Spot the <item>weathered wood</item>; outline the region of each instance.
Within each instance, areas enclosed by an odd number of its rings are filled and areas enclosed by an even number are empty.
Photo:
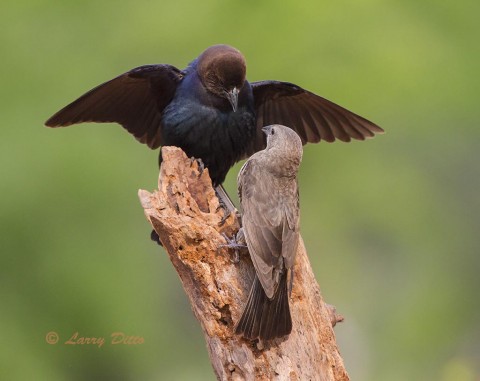
[[[294,271],[294,285],[290,301],[293,329],[288,338],[268,343],[249,342],[234,334],[234,325],[239,319],[246,303],[249,290],[253,281],[254,269],[249,257],[242,256],[239,263],[234,263],[232,250],[222,247],[226,242],[221,233],[232,236],[240,226],[233,212],[224,224],[220,226],[223,211],[218,209],[219,204],[206,169],[200,175],[197,163],[187,158],[180,149],[173,147],[162,147],[163,160],[159,180],[159,190],[151,193],[140,189],[139,196],[146,216],[158,234],[180,278],[193,310],[203,329],[211,361],[217,378],[221,380],[349,380],[336,344],[332,324],[342,320],[331,307],[325,304],[314,276],[302,240],[298,251]]]

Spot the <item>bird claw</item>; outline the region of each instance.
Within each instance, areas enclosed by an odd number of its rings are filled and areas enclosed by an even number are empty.
[[[224,233],[221,234],[227,242],[228,243],[224,245],[220,245],[220,247],[226,247],[238,250],[241,249],[246,249],[247,247],[245,244],[241,243],[238,242],[235,236],[232,237],[234,238],[230,238]]]
[[[226,221],[230,216],[231,215],[231,211],[227,209],[225,205],[221,200],[216,210],[216,214],[221,209],[223,209],[223,215],[219,223],[219,225],[220,227],[224,225]]]
[[[150,236],[150,237],[152,241],[157,243],[159,246],[163,247],[163,243],[162,245],[160,238],[158,234],[155,230],[152,230]]]
[[[230,216],[232,212],[238,213],[238,212],[222,185],[215,186],[215,191],[219,204],[216,210],[216,214],[223,208],[223,216],[219,222],[219,226],[223,226],[223,225]]]
[[[248,249],[247,248],[247,246],[243,244],[238,242],[236,237],[234,234],[233,238],[229,238],[225,233],[222,233],[222,235],[226,241],[228,243],[223,245],[219,245],[219,247],[226,247],[230,249],[234,249],[234,256],[232,261],[236,264],[239,263],[240,259],[240,250]]]
[[[205,168],[205,164],[203,162],[201,158],[196,158],[192,156],[190,159],[191,165],[190,163],[191,167],[195,161],[196,162],[198,166],[199,175],[201,175],[203,172]]]

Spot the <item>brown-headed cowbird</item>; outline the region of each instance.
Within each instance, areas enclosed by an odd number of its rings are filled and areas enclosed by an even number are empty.
[[[290,83],[275,81],[264,81],[249,83],[246,79],[246,63],[242,54],[235,48],[225,45],[215,45],[207,49],[184,70],[180,70],[171,65],[165,64],[140,66],[96,87],[59,111],[45,122],[48,127],[60,127],[85,122],[118,122],[140,141],[153,149],[163,145],[179,146],[191,157],[201,159],[207,168],[215,186],[222,184],[228,171],[234,163],[265,147],[265,138],[261,131],[263,126],[277,123],[287,125],[298,133],[303,143],[324,141],[331,142],[337,139],[347,142],[353,139],[364,140],[384,131],[377,125],[323,98]]]
[[[291,332],[292,326],[289,304],[288,278],[293,276],[292,272],[299,240],[299,197],[297,175],[302,156],[302,142],[298,135],[290,128],[280,125],[273,125],[261,129],[267,134],[267,145],[265,149],[256,153],[248,159],[241,169],[237,179],[238,191],[243,212],[242,221],[243,227],[237,236],[243,236],[256,271],[255,279],[245,308],[236,328],[236,332],[248,339],[257,339],[268,340],[285,336]]]

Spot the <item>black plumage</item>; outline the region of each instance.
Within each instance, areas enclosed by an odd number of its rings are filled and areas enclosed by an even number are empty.
[[[115,122],[121,124],[141,142],[153,149],[163,145],[179,146],[191,157],[200,158],[208,169],[215,186],[223,182],[228,171],[234,163],[265,147],[265,138],[261,132],[263,126],[277,123],[287,125],[298,133],[303,143],[324,141],[331,142],[337,139],[348,142],[352,139],[363,140],[383,131],[379,126],[327,100],[290,83],[274,81],[264,81],[249,83],[246,79],[246,65],[244,57],[238,50],[226,45],[215,45],[207,49],[184,70],[180,70],[171,65],[163,64],[142,66],[127,72],[91,90],[52,116],[45,124],[50,127],[60,127],[85,122]]]

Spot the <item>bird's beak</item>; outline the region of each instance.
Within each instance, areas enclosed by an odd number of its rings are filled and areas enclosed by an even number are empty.
[[[268,126],[262,127],[262,131],[268,136],[269,135],[271,130],[271,126],[270,125]]]
[[[230,91],[226,92],[226,96],[230,103],[234,112],[236,112],[238,107],[238,98],[239,90],[235,87]]]

